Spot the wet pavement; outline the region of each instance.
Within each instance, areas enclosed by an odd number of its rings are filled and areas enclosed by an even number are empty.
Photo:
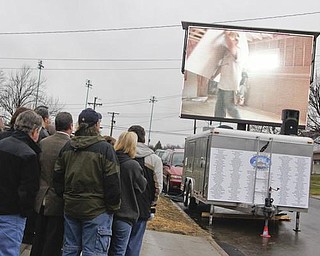
[[[263,233],[264,220],[227,219],[215,218],[212,226],[208,226],[208,218],[201,218],[199,214],[189,213],[190,216],[201,226],[212,234],[216,242],[231,256],[249,256],[253,255],[266,256],[274,255],[279,256],[288,256],[303,255],[307,256],[320,255],[320,199],[311,198],[308,213],[300,213],[300,228],[301,232],[292,231],[295,227],[295,213],[287,213],[292,221],[269,221],[269,230],[270,238],[263,238],[259,235]]]

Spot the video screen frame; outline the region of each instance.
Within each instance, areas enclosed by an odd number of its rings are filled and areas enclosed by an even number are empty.
[[[189,22],[182,22],[182,27],[185,31],[181,72],[184,74],[184,82],[182,96],[180,117],[188,119],[271,126],[282,126],[281,113],[283,109],[294,109],[300,111],[299,128],[304,129],[307,123],[308,104],[310,85],[313,81],[315,60],[316,42],[319,32],[302,31],[262,28],[258,28]],[[226,69],[224,62],[231,60],[230,35],[232,40],[236,37],[236,46],[231,47],[243,50],[237,56],[237,60],[246,59],[246,65],[237,65],[237,68]],[[236,90],[222,87],[230,80],[239,82]],[[237,71],[236,80],[232,74],[227,76],[226,70],[231,73]],[[217,79],[216,72],[219,68],[220,73]],[[227,105],[231,100],[234,106]],[[230,56],[225,57],[227,52]],[[222,79],[223,73],[226,78]]]

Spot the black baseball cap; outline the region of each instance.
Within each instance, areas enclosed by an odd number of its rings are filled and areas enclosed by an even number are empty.
[[[83,110],[82,111],[79,115],[78,120],[79,125],[80,124],[82,123],[86,123],[90,126],[91,126],[95,125],[98,121],[102,119],[102,115],[91,108],[87,108]]]

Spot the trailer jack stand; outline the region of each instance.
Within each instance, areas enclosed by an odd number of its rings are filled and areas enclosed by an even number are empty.
[[[296,232],[301,232],[300,227],[300,212],[296,212],[296,222],[295,229],[292,229]]]
[[[213,223],[213,219],[214,209],[214,205],[212,204],[210,206],[209,223],[210,227]]]

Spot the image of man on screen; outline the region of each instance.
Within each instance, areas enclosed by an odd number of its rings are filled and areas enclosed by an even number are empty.
[[[214,79],[220,74],[220,79],[218,85],[218,89],[217,98],[215,106],[214,116],[217,117],[225,118],[227,114],[233,118],[240,119],[240,115],[238,110],[235,104],[235,94],[239,87],[239,86],[244,65],[248,57],[248,45],[247,40],[244,33],[240,33],[235,31],[224,31],[225,43],[225,52],[223,57],[221,60],[219,65],[212,78]]]

